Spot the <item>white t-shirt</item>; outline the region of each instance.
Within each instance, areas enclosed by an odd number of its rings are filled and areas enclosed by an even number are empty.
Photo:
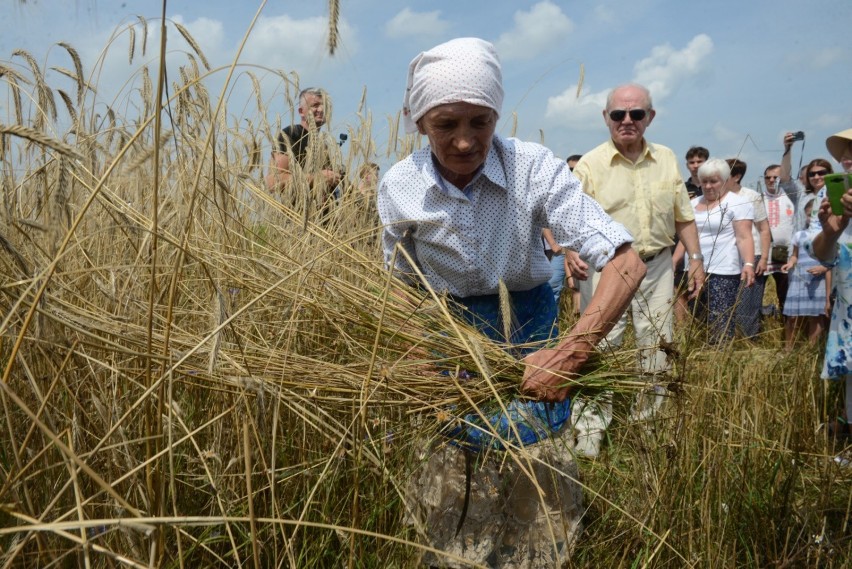
[[[762,255],[762,249],[760,237],[757,227],[757,223],[768,219],[766,208],[762,196],[754,190],[746,187],[741,187],[737,195],[750,201],[753,207],[754,223],[752,227],[752,235],[754,242],[754,252],[755,256]]]
[[[696,211],[695,215],[701,251],[704,257],[704,267],[706,274],[733,275],[740,274],[742,267],[742,263],[736,243],[736,239],[733,221],[754,220],[753,202],[742,196],[729,191],[719,205],[709,211]],[[694,209],[703,202],[704,196],[691,200]]]

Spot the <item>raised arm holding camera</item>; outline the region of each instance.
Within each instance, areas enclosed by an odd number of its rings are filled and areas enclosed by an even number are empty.
[[[794,231],[804,229],[803,204],[803,199],[808,192],[807,187],[807,166],[802,167],[800,158],[799,171],[796,179],[792,178],[792,149],[794,142],[802,141],[802,149],[804,145],[805,135],[803,131],[786,132],[783,139],[784,151],[782,158],[780,179],[777,184],[787,195],[793,203],[795,211]]]

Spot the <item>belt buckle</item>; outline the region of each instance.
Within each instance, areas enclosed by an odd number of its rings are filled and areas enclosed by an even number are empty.
[[[645,263],[646,263],[652,260],[661,253],[662,249],[657,251],[643,256],[640,255],[640,259]]]

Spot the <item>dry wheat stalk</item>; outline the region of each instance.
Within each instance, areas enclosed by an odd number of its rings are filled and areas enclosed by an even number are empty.
[[[63,142],[49,137],[38,130],[20,125],[4,125],[0,124],[0,135],[10,135],[25,139],[42,147],[46,147],[65,156],[74,160],[80,160],[81,157],[75,148]]]
[[[84,96],[85,90],[95,93],[95,89],[81,77],[75,73],[65,68],[54,66],[50,69],[55,71],[75,81],[78,91],[77,95],[78,99],[77,105],[83,105],[80,98]]]
[[[21,99],[20,84],[28,85],[32,83],[13,68],[4,65],[0,65],[0,77],[5,77],[10,87],[9,91],[12,97],[15,116],[16,124],[24,124],[23,118]]]
[[[39,66],[34,57],[28,52],[21,49],[16,49],[12,55],[22,57],[26,61],[30,68],[36,87],[36,92],[38,104],[38,110],[34,122],[34,128],[39,129],[44,127],[47,122],[52,121],[56,119],[56,107],[52,91],[45,82]]]
[[[202,64],[208,72],[211,68],[207,59],[200,47],[196,41],[184,26],[177,22],[172,22],[172,23],[184,39],[190,46],[200,59]]]
[[[142,46],[141,53],[143,57],[146,55],[147,44],[148,30],[148,25],[147,20],[143,17],[137,14],[137,19],[142,27]]]
[[[68,112],[72,122],[72,129],[76,130],[78,123],[78,119],[74,104],[70,97],[66,92],[61,89],[56,89],[65,105],[67,112]]]
[[[338,45],[339,37],[339,18],[340,14],[339,9],[339,0],[329,0],[328,36],[328,50],[330,55],[334,55]]]
[[[74,65],[76,78],[77,92],[77,104],[82,105],[86,88],[88,88],[83,78],[84,77],[81,59],[75,48],[64,42],[59,42],[58,45],[66,50],[71,58]]]
[[[129,33],[128,52],[128,64],[132,65],[136,44],[136,31],[133,25],[128,26]]]
[[[20,88],[14,77],[9,77],[10,89],[12,95],[16,124],[23,125],[24,123],[23,118]]]

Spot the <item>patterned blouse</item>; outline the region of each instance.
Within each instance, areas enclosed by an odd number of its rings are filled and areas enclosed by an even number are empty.
[[[559,245],[579,252],[581,257],[599,270],[611,259],[619,246],[632,241],[632,237],[622,225],[613,221],[592,198],[585,194],[564,161],[557,158],[544,146],[495,135],[484,165],[467,188],[457,188],[440,176],[428,147],[415,152],[392,167],[380,182],[377,207],[384,227],[383,242],[386,262],[390,262],[395,245],[399,243],[407,251],[433,288],[460,297],[495,294],[501,278],[510,291],[529,290],[549,280],[551,269],[541,242],[541,229],[549,227]],[[412,281],[414,272],[402,255],[397,253],[395,268]]]

